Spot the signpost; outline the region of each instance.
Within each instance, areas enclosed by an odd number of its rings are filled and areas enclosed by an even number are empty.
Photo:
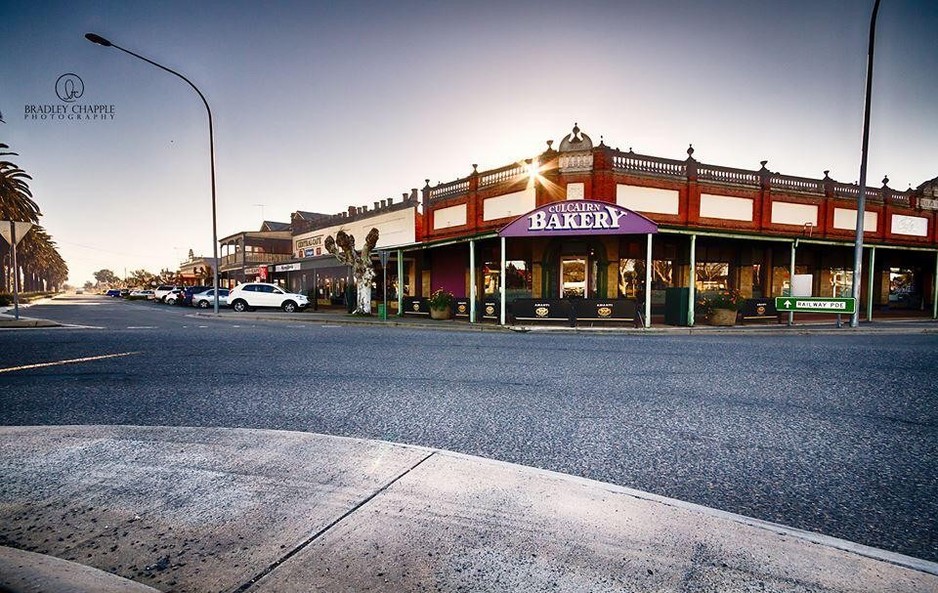
[[[33,225],[29,222],[0,221],[0,234],[6,242],[11,245],[11,252],[12,266],[14,278],[14,303],[15,319],[19,319],[18,301],[19,279],[19,275],[16,254],[16,244],[26,235]]]
[[[381,319],[387,320],[387,263],[389,259],[389,250],[381,250],[378,252],[382,267],[384,283],[383,286],[383,307]]]
[[[819,313],[842,314],[853,314],[856,310],[856,299],[851,297],[844,298],[836,297],[800,297],[788,296],[788,297],[775,297],[775,305],[778,312],[802,312]]]

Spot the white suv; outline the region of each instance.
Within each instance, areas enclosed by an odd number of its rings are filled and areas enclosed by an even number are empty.
[[[305,295],[287,292],[275,284],[263,283],[246,283],[237,286],[230,290],[228,297],[228,306],[238,312],[242,312],[259,307],[273,307],[280,308],[289,313],[296,311],[301,311],[309,305],[308,299]]]
[[[161,285],[156,288],[154,297],[157,302],[166,303],[168,295],[174,291],[182,288],[176,285],[169,284]]]

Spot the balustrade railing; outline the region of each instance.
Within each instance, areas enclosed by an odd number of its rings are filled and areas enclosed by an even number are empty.
[[[759,186],[760,180],[758,172],[719,166],[699,164],[697,168],[697,176],[698,180],[743,185]]]
[[[824,194],[824,184],[823,180],[813,179],[782,175],[770,175],[770,185],[772,189],[781,189],[789,191],[818,194]]]
[[[430,199],[438,199],[462,195],[468,192],[469,186],[469,179],[461,179],[444,184],[440,184],[430,189]]]
[[[249,252],[245,253],[239,253],[226,255],[221,258],[221,267],[225,267],[238,266],[244,264],[256,264],[277,263],[287,261],[293,258],[292,254],[258,253]]]
[[[526,167],[518,164],[513,164],[507,166],[480,174],[479,183],[480,188],[515,179],[517,177],[526,174]]]
[[[612,165],[614,170],[672,176],[677,176],[686,177],[687,173],[687,169],[686,162],[675,160],[652,157],[637,154],[631,153],[614,153],[612,157]]]

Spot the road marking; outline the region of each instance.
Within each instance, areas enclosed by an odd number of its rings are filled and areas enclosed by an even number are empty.
[[[157,329],[157,326],[127,326],[127,329]]]
[[[42,363],[31,364],[5,368],[0,368],[0,373],[12,372],[54,366],[93,361],[128,356],[141,353],[138,351],[130,352],[72,359]]]

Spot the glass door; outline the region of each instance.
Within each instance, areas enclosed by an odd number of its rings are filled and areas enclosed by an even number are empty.
[[[587,270],[588,270],[586,257],[582,256],[562,256],[560,264],[560,292],[562,298],[578,297],[583,298],[586,294],[588,283]]]

